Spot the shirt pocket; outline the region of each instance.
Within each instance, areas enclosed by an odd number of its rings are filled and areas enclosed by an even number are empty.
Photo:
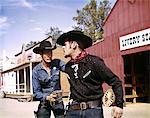
[[[89,81],[92,76],[93,72],[91,68],[87,65],[85,66],[87,67],[83,67],[79,69],[78,74],[79,72],[79,77],[83,79],[81,80],[85,82],[88,81]]]
[[[47,74],[39,73],[39,78],[38,76],[39,81],[42,86],[47,85],[49,82],[49,78]]]

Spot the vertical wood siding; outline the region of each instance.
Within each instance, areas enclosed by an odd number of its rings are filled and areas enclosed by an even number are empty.
[[[87,49],[87,51],[91,54],[93,54],[103,58],[107,66],[111,68],[114,73],[119,76],[122,81],[124,82],[124,67],[122,55],[124,55],[139,52],[143,51],[150,50],[150,45],[148,45],[122,51],[119,50],[119,37],[142,30],[143,30],[150,27],[150,0],[118,0],[113,8],[110,13],[105,22],[103,27],[104,29],[104,41],[98,43]]]

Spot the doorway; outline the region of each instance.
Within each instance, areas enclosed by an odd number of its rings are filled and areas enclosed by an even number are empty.
[[[150,104],[150,51],[143,51],[145,52],[134,53],[136,54],[131,54],[123,56],[124,62],[124,70],[125,90],[125,94],[126,102],[135,102],[133,103],[140,102],[149,102]]]

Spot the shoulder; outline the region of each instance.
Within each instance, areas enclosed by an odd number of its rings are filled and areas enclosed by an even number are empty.
[[[62,60],[58,59],[54,59],[50,62],[53,63],[58,63]]]
[[[58,59],[53,59],[51,62],[51,67],[55,67],[59,68],[64,62],[62,60]]]
[[[37,64],[33,69],[32,72],[33,74],[37,74],[38,72],[41,68],[41,63]]]
[[[33,69],[33,71],[35,71],[41,68],[41,63],[37,64]]]
[[[59,59],[54,59],[50,62],[53,63],[65,63],[63,60]]]
[[[86,59],[93,62],[98,61],[103,61],[103,59],[97,56],[93,55],[89,55],[91,54],[87,55]]]

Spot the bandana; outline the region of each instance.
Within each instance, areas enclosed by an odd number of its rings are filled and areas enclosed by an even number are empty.
[[[76,58],[71,60],[71,62],[78,63],[84,58],[88,55],[88,54],[85,50],[81,52]]]

